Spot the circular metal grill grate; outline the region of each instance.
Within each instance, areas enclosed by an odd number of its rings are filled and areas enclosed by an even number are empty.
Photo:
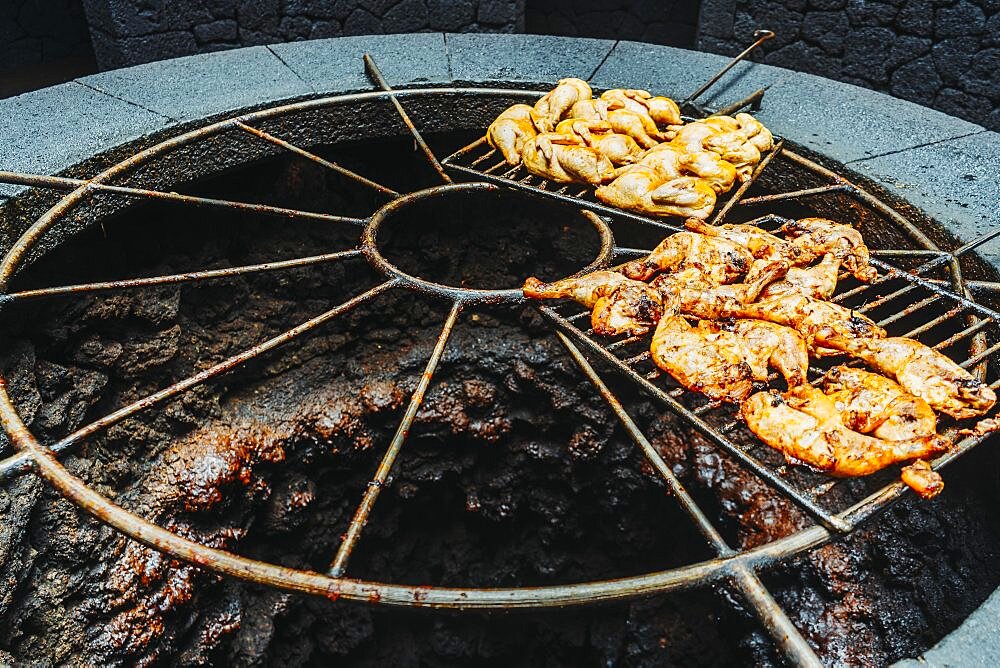
[[[293,591],[396,605],[473,609],[563,606],[629,598],[727,580],[736,586],[789,657],[798,664],[816,663],[811,650],[759,580],[756,571],[822,544],[859,526],[905,494],[905,487],[897,481],[876,489],[846,508],[825,508],[820,497],[834,484],[820,478],[786,476],[732,436],[740,427],[724,405],[693,398],[659,376],[649,363],[643,339],[600,340],[576,325],[588,314],[545,305],[538,307],[576,364],[604,399],[717,556],[707,561],[626,578],[556,586],[495,589],[415,586],[348,578],[349,559],[395,463],[458,319],[480,304],[522,304],[520,290],[475,290],[439,284],[406,273],[387,260],[377,244],[382,223],[409,204],[456,192],[516,189],[563,204],[569,216],[581,211],[600,236],[600,251],[583,273],[647,251],[616,246],[612,227],[624,220],[669,231],[677,228],[670,224],[612,210],[589,198],[585,188],[555,187],[516,169],[504,171],[503,161],[481,139],[439,162],[374,64],[366,57],[368,71],[384,91],[314,100],[267,109],[201,127],[148,148],[88,180],[0,173],[0,180],[72,191],[32,225],[3,257],[0,272],[0,305],[97,291],[128,290],[186,282],[194,282],[364,258],[385,277],[384,282],[264,342],[92,422],[55,443],[41,444],[28,430],[15,407],[4,379],[0,377],[0,422],[18,453],[0,462],[0,481],[32,470],[80,508],[133,539],[178,558],[235,577]],[[69,473],[58,461],[61,454],[124,419],[157,406],[292,341],[390,290],[408,290],[452,304],[432,353],[396,431],[326,573],[302,571],[250,559],[190,541],[120,507]],[[58,225],[92,193],[106,193],[355,226],[361,231],[358,247],[292,260],[173,275],[11,292],[10,284],[45,232]],[[834,194],[845,195],[912,243],[906,248],[876,249],[874,262],[883,274],[874,284],[842,288],[834,300],[863,312],[892,309],[878,324],[890,328],[905,321],[910,328],[891,333],[922,338],[947,322],[955,323],[947,337],[925,342],[962,360],[962,365],[996,387],[995,371],[988,366],[989,356],[1000,348],[996,331],[1000,314],[972,299],[972,288],[994,286],[964,281],[958,259],[998,233],[949,251],[941,249],[912,221],[868,191],[779,143],[752,177],[721,206],[713,222],[742,209]],[[366,219],[178,194],[113,184],[167,153],[229,132],[246,133],[348,177],[357,187],[372,190],[390,201]],[[732,548],[679,481],[590,362],[606,364],[699,431],[815,520],[815,525],[756,549],[742,551]],[[257,127],[265,122],[301,112],[365,100],[390,101],[445,185],[403,195]],[[743,197],[768,169],[799,171],[826,183],[795,191]],[[456,94],[530,99],[539,92],[483,89],[420,89],[401,92],[400,97]],[[979,444],[981,435],[958,440],[954,449],[932,464],[939,469]],[[769,215],[754,220],[764,227],[781,225],[782,217]],[[731,112],[760,100],[758,95],[726,110]],[[469,178],[471,182],[453,183],[451,175]]]

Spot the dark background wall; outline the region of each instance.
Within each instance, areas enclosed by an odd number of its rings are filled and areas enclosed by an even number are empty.
[[[747,36],[758,26],[774,30],[778,35],[764,47],[764,62],[884,91],[1000,131],[1000,0],[703,0],[701,14],[701,31],[697,43],[698,49],[722,53],[736,53],[746,46]]]
[[[636,40],[731,54],[744,48],[756,28],[772,28],[778,36],[753,56],[765,62],[881,90],[1000,131],[1000,0],[182,0],[0,0],[0,97],[70,79],[83,73],[190,54],[250,45],[357,34],[426,31],[526,32]]]

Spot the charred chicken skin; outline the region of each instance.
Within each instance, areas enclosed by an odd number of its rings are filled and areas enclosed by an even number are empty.
[[[650,347],[651,358],[657,366],[669,374],[680,384],[687,389],[704,394],[713,399],[734,402],[740,402],[749,395],[753,388],[753,371],[745,359],[745,354],[740,338],[731,332],[717,330],[707,325],[693,327],[680,315],[665,315],[659,322],[653,335]]]
[[[648,332],[659,320],[663,312],[662,295],[647,284],[629,279],[617,272],[597,271],[580,277],[563,279],[552,283],[545,283],[532,276],[525,281],[522,291],[526,297],[534,299],[570,298],[591,309],[591,324],[595,333],[612,336],[621,334],[638,335]]]
[[[996,395],[993,390],[946,356],[912,339],[901,337],[878,339],[852,338],[839,332],[824,330],[818,333],[824,345],[843,351],[896,380],[903,388],[927,402],[932,408],[958,419],[975,417],[986,413],[996,402]]]
[[[924,400],[908,392],[897,383],[883,376],[860,369],[844,366],[838,366],[831,369],[824,378],[823,392],[832,398],[846,426],[855,431],[871,434],[884,440],[906,440],[935,434],[937,419],[933,410]]]
[[[713,237],[691,232],[679,232],[665,238],[648,256],[625,263],[621,268],[622,274],[637,280],[646,280],[661,271],[672,271],[680,269],[696,269],[714,284],[732,283],[747,273],[753,261],[753,257],[745,247],[726,239]]]
[[[792,461],[797,460],[836,476],[849,477],[868,475],[893,464],[931,456],[947,451],[951,445],[948,440],[935,434],[906,440],[890,441],[859,433],[848,428],[844,423],[833,399],[811,385],[803,384],[791,389],[783,395],[773,391],[756,393],[742,404],[741,413],[749,428],[763,441],[781,452]]]
[[[918,459],[911,464],[901,468],[901,477],[902,481],[924,499],[932,499],[944,490],[944,482],[941,476],[925,461]]]
[[[838,255],[845,265],[858,280],[869,282],[877,278],[877,272],[870,264],[870,253],[859,232],[853,227],[822,218],[805,218],[783,224],[782,230],[789,236],[794,237],[793,243],[815,259],[830,253]]]

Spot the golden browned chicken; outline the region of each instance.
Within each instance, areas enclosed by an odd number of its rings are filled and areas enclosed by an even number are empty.
[[[677,315],[664,315],[654,332],[650,348],[651,357],[655,364],[673,377],[680,384],[687,389],[705,394],[713,399],[735,402],[742,401],[753,390],[753,372],[746,360],[739,337],[730,332],[715,330],[708,325],[693,327],[682,317]]]
[[[677,104],[670,98],[659,96],[654,97],[648,91],[633,89],[614,89],[603,92],[601,99],[610,102],[618,102],[626,109],[647,115],[659,126],[677,126],[682,124],[680,110]]]
[[[905,440],[935,434],[937,421],[934,411],[924,400],[908,392],[897,383],[881,375],[846,366],[837,366],[828,371],[823,380],[823,391],[832,398],[846,427],[861,433],[870,433],[879,438],[887,440]]]
[[[595,185],[614,178],[615,168],[607,157],[595,149],[584,145],[574,136],[551,133],[543,133],[525,142],[522,151],[522,161],[525,167],[530,173],[558,182],[565,183],[574,182]]]
[[[815,354],[822,356],[836,353],[839,348],[829,343],[829,337],[839,336],[858,341],[885,338],[885,331],[868,318],[836,304],[798,294],[787,294],[765,301],[745,305],[736,300],[720,300],[712,317],[732,317],[760,319],[794,328],[803,336]]]
[[[732,131],[717,134],[707,137],[704,142],[704,147],[708,150],[719,154],[721,158],[733,164],[741,181],[745,181],[751,177],[755,167],[760,161],[762,156],[759,150],[753,143],[749,142],[744,134],[739,131]]]
[[[608,113],[612,108],[623,108],[620,102],[611,103],[601,99],[593,98],[578,101],[571,107],[567,117],[576,119],[598,121],[606,121]]]
[[[772,263],[760,271],[754,280],[741,283],[720,284],[714,281],[724,277],[715,269],[716,275],[685,264],[686,268],[674,273],[662,274],[652,281],[651,285],[663,294],[677,293],[679,300],[679,308],[682,313],[705,319],[717,318],[719,311],[728,308],[734,301],[746,304],[753,302],[767,285],[785,273],[787,265],[779,262]]]
[[[700,121],[696,121],[684,125],[669,143],[685,152],[701,152],[707,150],[705,146],[705,141],[709,138],[722,132],[717,128]]]
[[[591,324],[595,333],[612,336],[621,334],[640,335],[649,331],[659,320],[663,312],[663,305],[660,293],[643,282],[631,280],[619,273],[608,271],[598,271],[579,277],[563,279],[552,283],[544,283],[534,277],[527,278],[522,289],[524,295],[529,298],[538,299],[570,298],[591,309]]]
[[[696,177],[680,177],[664,182],[652,168],[637,164],[623,168],[612,182],[597,189],[594,195],[601,201],[607,204],[654,216],[668,216],[706,218],[711,214],[716,202],[716,192],[704,181]]]
[[[923,399],[934,409],[959,419],[975,417],[986,413],[996,402],[996,395],[992,389],[946,356],[913,339],[898,337],[880,339],[854,338],[843,333],[825,330],[817,332],[817,340],[821,340],[823,345],[843,351],[865,362],[872,367],[892,377],[909,392]]]
[[[842,262],[838,255],[831,253],[824,256],[818,264],[810,267],[791,267],[783,280],[768,285],[761,294],[761,299],[766,300],[786,294],[800,294],[819,299],[830,299],[835,291]]]
[[[749,428],[763,441],[781,452],[792,461],[797,460],[836,476],[849,477],[868,475],[896,463],[932,456],[948,450],[951,444],[948,440],[936,434],[902,441],[890,441],[858,433],[845,426],[832,398],[808,384],[801,384],[782,395],[774,391],[757,393],[743,403],[741,413]]]
[[[901,477],[902,481],[924,499],[934,498],[944,490],[944,482],[940,474],[933,470],[926,461],[919,459],[910,464],[901,468]]]
[[[726,328],[738,337],[745,352],[745,359],[750,366],[754,380],[765,383],[768,379],[768,367],[774,367],[784,378],[788,386],[792,387],[806,382],[808,370],[808,351],[804,339],[794,330],[788,327],[760,320],[738,319]]]
[[[738,113],[735,118],[739,125],[739,129],[748,137],[748,141],[752,144],[762,153],[771,149],[774,145],[773,135],[767,128],[751,115],[746,113]]]
[[[668,143],[662,143],[644,152],[637,162],[641,164],[652,168],[663,181],[671,180],[682,176],[684,168],[683,162],[688,154],[681,149]]]
[[[745,247],[723,238],[712,237],[692,232],[678,232],[667,237],[647,256],[625,263],[621,268],[622,274],[637,280],[646,280],[661,271],[672,271],[680,269],[694,269],[716,285],[733,282],[746,273],[754,259]]]
[[[870,253],[860,233],[854,227],[823,218],[804,218],[794,221],[789,221],[782,226],[782,231],[794,238],[793,243],[807,253],[811,253],[815,259],[829,253],[838,254],[847,268],[859,281],[870,282],[877,277],[877,271],[870,264]]]
[[[555,88],[540,98],[533,107],[533,120],[537,129],[542,132],[551,132],[564,115],[579,101],[592,99],[592,90],[586,82],[577,78],[565,78],[560,80]]]
[[[583,143],[597,150],[606,156],[616,166],[635,163],[643,153],[643,149],[630,136],[613,132],[610,124],[606,121],[594,121],[570,118],[562,121],[556,126],[556,132],[561,134],[577,135]]]
[[[607,112],[607,121],[615,132],[630,136],[642,147],[648,149],[653,147],[666,138],[658,129],[656,125],[648,115],[637,113],[628,109],[612,109]]]
[[[736,168],[730,163],[724,160],[714,153],[706,151],[684,154],[680,164],[685,172],[700,178],[710,185],[717,194],[729,191],[735,182],[737,174]]]
[[[511,165],[519,164],[521,160],[521,153],[524,143],[538,135],[532,119],[532,108],[524,104],[515,104],[500,114],[497,118],[489,127],[486,134],[488,143],[493,147],[501,151],[507,163]]]
[[[748,249],[754,258],[764,260],[769,262],[784,261],[791,265],[807,264],[813,258],[789,241],[776,236],[758,227],[747,224],[732,224],[710,225],[700,220],[692,219],[685,222],[685,226],[690,230],[710,236],[727,239]]]

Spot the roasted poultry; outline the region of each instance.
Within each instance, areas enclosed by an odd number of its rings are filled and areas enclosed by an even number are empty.
[[[784,261],[792,265],[806,264],[813,259],[811,255],[807,255],[803,249],[788,241],[750,224],[733,224],[711,225],[697,219],[685,220],[685,226],[690,230],[705,235],[727,239],[748,249],[754,258],[771,262]]]
[[[625,108],[621,102],[613,100],[589,99],[578,102],[571,108],[567,118],[595,121],[605,121],[610,125],[614,132],[630,136],[641,146],[647,149],[657,145],[659,141],[665,139],[666,135],[660,132],[652,118],[646,113],[642,113]]]
[[[642,165],[628,166],[625,172],[606,185],[595,190],[595,196],[604,203],[654,216],[672,216],[706,218],[711,214],[716,202],[716,193],[705,181],[696,177],[680,177],[664,182],[653,169]]]
[[[521,291],[526,297],[536,299],[570,298],[592,310],[591,323],[595,333],[606,335],[630,334],[637,335],[646,333],[658,322],[663,312],[663,305],[660,293],[643,282],[631,280],[616,271],[597,271],[580,277],[563,279],[552,283],[544,283],[534,277],[527,278]]]
[[[865,338],[853,338],[842,333],[825,330],[818,332],[818,338],[826,346],[846,352],[896,380],[907,391],[923,399],[934,409],[960,419],[974,417],[984,414],[996,403],[996,396],[993,390],[946,356],[912,339],[901,337],[875,339]]]
[[[859,433],[848,428],[844,423],[833,399],[811,385],[803,384],[791,389],[783,395],[772,390],[755,394],[742,404],[741,413],[749,428],[763,441],[781,452],[792,461],[797,460],[836,476],[849,477],[868,475],[896,463],[932,456],[947,451],[951,445],[950,441],[936,434],[906,440],[890,441]]]
[[[782,263],[772,263],[758,273],[753,280],[740,283],[719,284],[713,281],[723,276],[710,276],[697,267],[691,266],[679,272],[662,274],[649,284],[663,294],[677,294],[679,298],[679,308],[682,313],[701,318],[715,318],[720,309],[727,308],[734,302],[748,304],[756,300],[761,291],[770,283],[785,273],[787,266]]]
[[[731,332],[714,329],[707,323],[694,328],[680,315],[663,315],[653,335],[650,347],[651,358],[657,366],[667,372],[685,388],[702,393],[713,399],[735,402],[741,401],[749,395],[753,388],[753,371],[745,359],[746,352],[739,337]]]
[[[859,281],[870,282],[877,277],[877,272],[870,264],[870,253],[860,233],[853,227],[822,218],[804,218],[785,223],[782,227],[782,232],[793,238],[793,243],[805,252],[815,258],[831,253],[837,254],[846,266]]]
[[[538,134],[532,119],[532,108],[524,104],[515,104],[500,114],[497,118],[489,127],[486,134],[487,140],[491,146],[500,150],[508,164],[517,166],[521,161],[521,153],[524,143]]]
[[[902,481],[924,499],[932,499],[944,490],[944,482],[942,478],[926,461],[919,459],[910,464],[901,468],[901,477]]]
[[[625,263],[621,268],[621,272],[631,278],[638,280],[646,280],[661,271],[673,271],[683,269],[694,269],[701,273],[711,284],[719,285],[734,282],[748,271],[754,258],[745,247],[726,239],[713,237],[691,232],[678,232],[667,237],[647,256]]]
[[[905,440],[936,434],[937,417],[926,401],[908,392],[897,383],[878,374],[847,366],[837,366],[828,371],[823,380],[823,392],[832,398],[845,425],[855,431],[872,434],[884,440]]]
[[[771,149],[774,145],[773,135],[767,128],[751,115],[746,113],[738,113],[735,118],[739,125],[740,130],[747,136],[749,142],[752,144],[762,153]]]
[[[578,136],[581,142],[597,150],[606,156],[616,166],[635,163],[643,153],[643,149],[630,136],[613,132],[610,124],[606,121],[592,121],[570,118],[562,121],[556,126],[556,132],[561,134]]]
[[[659,96],[653,97],[648,91],[633,89],[613,89],[604,92],[599,98],[608,102],[616,102],[631,111],[649,116],[658,126],[679,126],[682,122],[679,106],[670,98]]]
[[[580,182],[596,185],[614,178],[614,166],[606,156],[597,150],[579,142],[576,137],[554,133],[543,133],[525,142],[522,152],[522,160],[527,170],[533,174],[561,183]]]
[[[766,300],[788,294],[800,294],[817,299],[826,300],[831,298],[836,289],[840,269],[842,262],[841,257],[830,252],[817,264],[810,267],[792,267],[788,269],[784,279],[768,285],[761,293],[761,299]]]
[[[753,379],[760,382],[766,382],[769,376],[768,367],[776,369],[784,378],[788,386],[792,387],[806,382],[808,369],[808,350],[804,340],[794,329],[765,321],[740,319],[725,327],[738,337],[745,353],[745,358],[751,369]]]
[[[532,117],[536,127],[541,132],[551,132],[567,111],[576,103],[582,100],[588,100],[592,98],[592,90],[586,82],[577,78],[566,78],[560,80],[555,88],[543,96],[534,104]]]

